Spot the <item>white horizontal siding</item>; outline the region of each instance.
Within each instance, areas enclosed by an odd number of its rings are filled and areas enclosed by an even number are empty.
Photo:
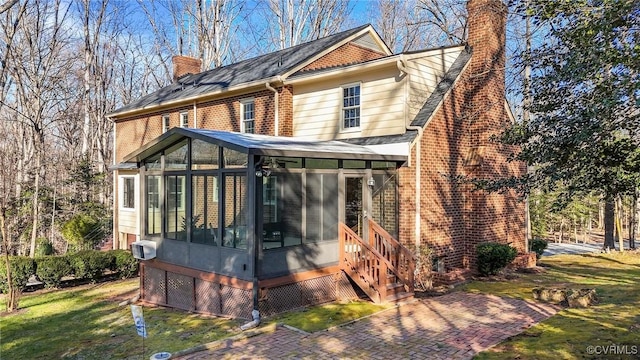
[[[354,40],[353,39],[353,43],[358,45],[359,46],[371,49],[371,50],[380,52],[383,50],[381,50],[379,45],[373,38],[369,33],[367,33],[363,35]]]
[[[134,234],[139,235],[138,226],[138,215],[137,211],[123,210],[118,211],[118,231],[120,232]]]
[[[407,67],[410,74],[408,107],[409,117],[412,121],[426,100],[431,94],[444,75],[449,69],[462,50],[462,47],[445,49],[430,51],[427,55],[410,59],[407,63]]]
[[[364,72],[359,76],[351,76],[318,82],[311,85],[297,85],[294,90],[293,107],[294,112],[293,135],[311,139],[340,139],[356,137],[396,134],[404,132],[406,107],[405,93],[403,83],[398,76],[399,72],[395,65],[375,72]],[[341,86],[360,82],[361,86],[361,125],[359,131],[340,132],[342,96]]]

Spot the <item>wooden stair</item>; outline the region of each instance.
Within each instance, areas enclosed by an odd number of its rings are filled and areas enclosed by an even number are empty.
[[[408,291],[404,283],[400,282],[388,282],[386,286],[387,290],[387,295],[384,302],[398,302],[402,300],[408,300],[414,297],[414,291]],[[388,274],[389,281],[393,281],[396,275]]]
[[[415,260],[410,251],[403,246],[376,223],[370,220],[369,226],[370,238],[367,243],[344,224],[340,223],[340,265],[342,270],[376,303],[396,302],[413,298]]]

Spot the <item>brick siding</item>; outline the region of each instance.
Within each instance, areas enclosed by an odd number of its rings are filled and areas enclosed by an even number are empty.
[[[524,253],[524,203],[518,200],[515,193],[500,194],[472,190],[471,186],[457,183],[451,180],[457,176],[491,179],[513,175],[521,175],[526,170],[524,164],[507,162],[509,149],[492,141],[491,137],[498,134],[511,123],[505,108],[504,47],[505,6],[498,0],[473,0],[468,3],[469,14],[469,44],[474,51],[470,63],[425,130],[421,139],[420,242],[432,248],[436,256],[444,258],[446,269],[475,266],[475,246],[480,242],[495,241],[511,244]],[[415,214],[416,202],[415,167],[416,145],[412,150],[413,165],[400,169],[400,237],[404,243],[415,243]]]
[[[301,70],[301,72],[350,64],[354,64],[377,59],[386,56],[385,54],[351,43],[347,43],[306,66]]]

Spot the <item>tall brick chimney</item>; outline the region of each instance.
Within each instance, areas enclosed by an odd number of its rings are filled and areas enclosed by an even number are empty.
[[[467,4],[468,16],[468,36],[467,41],[472,50],[472,56],[469,66],[465,72],[465,98],[467,105],[466,112],[467,120],[473,124],[471,131],[473,135],[469,140],[469,146],[483,146],[487,140],[497,130],[502,130],[508,116],[504,107],[505,101],[505,41],[507,6],[500,0],[469,0]]]
[[[179,78],[185,75],[190,74],[196,74],[201,72],[202,62],[200,59],[193,58],[187,56],[177,55],[172,57],[173,69],[173,81],[175,81]]]
[[[496,179],[523,175],[526,169],[523,163],[507,161],[513,149],[494,141],[493,136],[498,136],[512,123],[505,104],[505,49],[507,6],[500,0],[469,0],[467,4],[468,16],[468,44],[472,50],[472,55],[469,65],[459,83],[464,93],[464,104],[460,115],[465,129],[463,150],[466,154],[479,156],[479,160],[464,169],[467,176],[478,179]],[[466,266],[475,266],[475,248],[478,243],[492,241],[511,243],[521,252],[525,252],[524,243],[524,202],[519,202],[514,190],[503,194],[469,190],[465,196],[466,250]]]

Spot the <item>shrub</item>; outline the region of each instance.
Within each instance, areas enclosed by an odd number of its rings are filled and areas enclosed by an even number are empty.
[[[55,287],[59,287],[61,282],[62,277],[70,275],[72,273],[72,269],[66,256],[48,256],[44,257],[36,258],[36,275],[48,288]]]
[[[103,274],[104,270],[111,268],[114,261],[114,257],[111,253],[95,250],[83,250],[70,256],[70,263],[73,270],[73,273],[77,279],[87,279],[94,282]]]
[[[477,244],[477,260],[478,270],[481,276],[495,275],[506,266],[514,260],[517,254],[517,250],[509,245],[492,242],[485,243]]]
[[[91,249],[97,245],[104,237],[104,229],[102,224],[96,218],[86,214],[81,213],[74,216],[63,225],[61,230],[63,238],[77,249]]]
[[[26,288],[26,285],[30,276],[36,274],[36,264],[33,258],[23,256],[11,256],[9,260],[10,263],[13,288],[22,291]],[[0,259],[0,292],[7,293],[8,289],[5,258],[3,255]]]
[[[120,278],[124,279],[134,277],[138,274],[138,262],[132,255],[130,251],[124,250],[113,250],[109,252],[112,253],[115,259],[112,270],[117,272]]]
[[[53,245],[51,241],[49,239],[45,238],[39,238],[37,239],[36,252],[36,256],[42,256],[53,255],[54,251]]]
[[[541,257],[548,245],[547,241],[537,238],[533,238],[530,243],[530,250],[536,253],[536,258],[539,259]]]

